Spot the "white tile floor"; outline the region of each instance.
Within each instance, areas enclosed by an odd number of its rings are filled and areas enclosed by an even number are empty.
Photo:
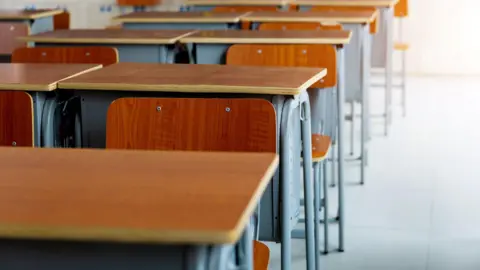
[[[374,137],[370,145],[370,164],[368,168],[366,186],[359,186],[357,175],[358,166],[350,164],[347,174],[346,199],[346,253],[331,253],[327,256],[322,256],[324,269],[345,270],[480,270],[480,191],[480,128],[477,124],[480,113],[480,79],[430,77],[430,78],[408,78],[408,116],[402,119],[399,107],[396,108],[390,134],[387,138],[377,135],[382,133],[382,119],[373,119]],[[294,240],[293,253],[293,269],[305,269],[305,249],[303,240]],[[270,269],[280,269],[280,245],[268,243],[272,251]],[[371,91],[375,111],[382,111],[382,91],[376,89]],[[334,249],[337,245],[336,226],[332,224],[330,243]],[[332,209],[331,214],[336,212],[336,190],[330,189]]]

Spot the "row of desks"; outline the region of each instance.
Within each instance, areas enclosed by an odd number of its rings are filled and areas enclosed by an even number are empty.
[[[120,63],[102,69],[98,66],[92,65],[32,64],[5,64],[1,66],[4,72],[0,73],[0,89],[13,89],[33,93],[43,93],[69,91],[73,90],[84,102],[94,107],[82,108],[82,125],[92,133],[86,139],[105,137],[106,111],[113,100],[123,96],[170,96],[178,92],[183,97],[188,96],[199,97],[200,95],[212,97],[226,96],[241,97],[255,96],[259,98],[278,99],[273,102],[279,118],[277,125],[281,126],[278,141],[282,141],[282,149],[283,177],[286,183],[297,181],[294,171],[298,172],[297,166],[301,162],[286,162],[291,159],[300,160],[298,148],[291,149],[292,145],[299,144],[299,138],[291,135],[301,132],[295,128],[301,120],[310,125],[309,117],[302,120],[300,110],[308,101],[306,89],[325,76],[327,70],[319,68],[271,68],[215,65],[169,65],[126,63]],[[184,257],[178,258],[177,253],[186,254],[184,246],[171,246],[170,242],[180,243],[187,247],[195,247],[194,251],[205,246],[221,249],[238,240],[236,232],[229,231],[231,227],[216,234],[214,227],[201,227],[210,233],[194,234],[184,227],[176,232],[171,230],[163,230],[162,223],[153,223],[154,228],[147,232],[144,227],[122,223],[110,215],[97,219],[84,228],[80,221],[92,217],[81,210],[78,216],[66,216],[64,208],[58,207],[54,218],[48,216],[48,212],[43,210],[34,215],[30,212],[18,216],[13,221],[7,220],[4,225],[10,235],[0,229],[0,237],[38,238],[40,234],[49,239],[62,239],[68,242],[50,244],[42,247],[42,255],[51,256],[54,251],[62,248],[62,254],[69,262],[78,252],[78,243],[74,245],[68,241],[97,239],[108,241],[131,241],[145,244],[152,234],[154,239],[148,242],[153,250],[160,253],[158,247],[168,246],[167,258],[160,256],[155,262],[162,260],[162,267],[176,258],[181,262],[189,261]],[[134,171],[124,175],[122,179],[137,179],[142,177],[128,177],[134,172],[139,172],[131,164],[123,165],[102,160],[108,155],[98,152],[100,156],[90,161],[114,170],[116,165],[125,167],[119,173],[129,169]],[[39,155],[38,158],[27,159],[27,163],[22,165],[33,169],[25,177],[36,174],[42,179],[48,171],[43,166],[34,166],[35,162],[45,159],[49,152],[31,153],[33,155]],[[2,243],[16,248],[9,253],[16,255],[8,262],[16,263],[15,256],[24,256],[26,250],[35,250],[33,242],[11,243],[7,241]],[[63,152],[68,165],[61,170],[69,170],[75,161],[79,161],[79,168],[73,172],[89,170],[89,163],[85,165],[82,160],[72,160],[83,157]],[[111,186],[103,182],[97,183],[106,189],[96,189],[96,185],[90,186],[89,180],[76,185],[101,197],[103,190],[107,190]],[[117,198],[114,190],[108,194],[114,197],[105,200],[107,205],[100,204],[100,210],[108,210],[109,205]],[[73,210],[79,207],[79,196],[72,196],[67,199]],[[5,170],[7,176],[13,175],[20,166],[13,164],[9,170]],[[118,259],[118,254],[102,257],[103,263]],[[64,188],[70,184],[63,186],[52,186],[56,194],[63,194]],[[287,206],[282,214],[295,218],[295,214]],[[217,167],[224,163],[210,162],[217,159],[205,156],[213,166]],[[238,208],[236,212],[248,216],[250,210]],[[99,126],[92,129],[88,121],[102,122]],[[52,265],[50,260],[40,260],[40,265]],[[235,228],[245,229],[244,223],[236,223]],[[134,261],[136,256],[142,256],[135,253],[126,257]],[[188,242],[191,236],[204,242]],[[258,200],[251,199],[248,206],[252,207]],[[15,198],[20,200],[24,193],[16,193]],[[223,263],[217,268],[208,267],[207,269],[225,269]],[[200,266],[206,264],[194,261],[191,265]],[[198,181],[202,174],[195,174],[194,181]],[[84,265],[95,265],[88,258]],[[283,197],[282,201],[289,207],[289,200]],[[31,207],[30,201],[26,201],[22,206]],[[38,190],[28,190],[39,197]],[[304,153],[312,152],[310,148],[302,149]],[[185,160],[197,165],[201,164],[194,160]],[[89,194],[88,199],[97,200],[95,196]],[[108,228],[102,229],[103,222],[107,222]],[[93,181],[104,175],[100,174],[96,177],[89,179]],[[47,182],[46,186],[54,185],[58,182]],[[85,256],[99,255],[93,251]],[[34,197],[32,200],[37,202],[43,198]],[[204,180],[198,182],[193,186],[197,188]],[[185,194],[197,194],[188,189]],[[113,177],[107,182],[114,186]],[[163,172],[163,167],[159,166],[157,172]],[[168,205],[176,209],[176,202]],[[31,181],[20,181],[27,186]],[[205,211],[193,206],[194,211]],[[264,186],[260,187],[257,192],[262,193]],[[233,217],[243,221],[244,216]],[[225,263],[225,257],[216,259]],[[101,248],[111,251],[112,246]],[[111,154],[123,156],[122,152]],[[245,200],[249,198],[247,195],[241,195]],[[142,176],[151,170],[144,172],[142,166]],[[175,232],[173,235],[165,236],[165,234]],[[168,268],[172,269],[192,269],[190,268]],[[123,162],[131,162],[126,157]],[[290,228],[287,224],[288,234],[290,234]],[[256,182],[260,184],[265,185],[266,182]],[[175,226],[165,221],[166,225]],[[144,216],[134,215],[140,219]],[[272,177],[271,173],[264,177]],[[77,180],[79,176],[75,176],[73,180]],[[31,220],[39,215],[39,219]],[[56,162],[55,158],[48,161]],[[117,216],[119,211],[112,213]],[[68,66],[71,72],[66,72]],[[288,224],[292,219],[286,219]],[[306,164],[307,169],[312,165]],[[48,202],[56,203],[52,199]],[[15,227],[15,223],[22,226]],[[148,249],[141,250],[148,253]],[[93,172],[99,172],[97,168]],[[240,173],[238,177],[244,177]],[[146,216],[149,212],[143,212]],[[210,261],[213,255],[209,255]],[[135,212],[134,206],[131,211]],[[26,151],[23,155],[28,155]]]

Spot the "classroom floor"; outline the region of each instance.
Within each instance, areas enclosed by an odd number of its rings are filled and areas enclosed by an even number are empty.
[[[480,106],[475,105],[480,98],[480,79],[431,77],[425,78],[408,78],[408,114],[406,118],[401,117],[400,106],[396,107],[394,120],[388,137],[382,137],[382,119],[373,119],[373,140],[370,146],[370,163],[365,187],[358,185],[358,166],[350,163],[346,175],[346,253],[331,252],[328,256],[322,256],[324,269],[341,270],[480,270],[480,165],[480,129],[476,124],[480,115]],[[303,240],[294,240],[293,251],[293,269],[305,269],[305,246]],[[270,269],[280,269],[280,245],[268,243],[272,251]],[[382,109],[383,90],[371,89],[374,108]],[[331,225],[330,247],[335,249],[337,241],[336,225]],[[332,209],[331,214],[336,212],[336,189],[330,189]]]

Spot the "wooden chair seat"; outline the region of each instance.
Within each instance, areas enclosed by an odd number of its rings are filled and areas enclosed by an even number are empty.
[[[331,145],[331,140],[329,136],[327,136],[319,134],[312,134],[312,158],[313,162],[320,162],[327,158],[328,153]]]
[[[408,43],[400,42],[395,42],[394,46],[394,50],[401,51],[407,51],[409,49],[410,45]]]
[[[63,13],[56,15],[53,18],[54,30],[59,30],[70,29],[70,14],[68,11],[64,11]]]
[[[30,147],[34,147],[34,131],[33,108],[33,99],[28,93],[20,91],[0,91],[0,146],[9,146]]]

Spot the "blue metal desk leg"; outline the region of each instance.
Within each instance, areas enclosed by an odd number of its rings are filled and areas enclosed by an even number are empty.
[[[312,162],[311,121],[311,111],[309,98],[307,92],[305,92],[300,95],[301,103],[302,135],[303,168],[304,182],[305,212],[306,250],[307,270],[311,270],[315,269],[315,258],[319,256],[319,254],[315,254],[314,233],[315,224],[314,221],[314,205],[312,177]]]
[[[344,134],[345,108],[344,110],[345,96],[345,65],[344,52],[343,48],[338,48],[338,52],[337,56],[338,62],[338,80],[337,103],[337,116],[338,134],[336,137],[337,141],[338,157],[338,192],[339,208],[338,212],[339,228],[339,251],[344,252],[344,162],[345,164]]]
[[[294,156],[291,154],[295,152],[290,148],[293,148],[292,141],[293,134],[289,127],[294,109],[294,99],[290,98],[285,101],[282,112],[281,123],[281,201],[282,199],[281,208],[281,270],[291,270],[291,225],[290,218],[291,220],[290,207],[290,197],[291,193],[290,180],[292,176]]]
[[[386,93],[385,96],[385,114],[386,112],[385,120],[386,124],[385,125],[385,135],[388,135],[388,128],[391,123],[392,119],[392,113],[391,109],[392,101],[392,94],[393,72],[393,12],[393,8],[391,7],[384,10],[385,14],[386,32],[386,61],[385,84]]]

